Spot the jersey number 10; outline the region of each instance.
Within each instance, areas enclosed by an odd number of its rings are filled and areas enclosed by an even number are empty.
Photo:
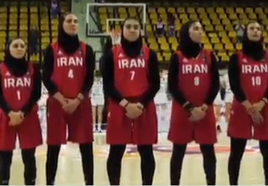
[[[253,87],[254,86],[260,86],[261,84],[261,77],[259,76],[253,76],[251,79]]]

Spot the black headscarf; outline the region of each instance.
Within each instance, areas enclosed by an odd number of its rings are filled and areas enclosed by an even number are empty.
[[[182,26],[180,30],[179,36],[180,38],[179,45],[177,49],[178,50],[180,50],[185,57],[190,58],[197,57],[202,49],[202,47],[200,43],[197,43],[193,42],[189,35],[189,30],[192,24],[198,21],[191,20],[182,25]]]
[[[29,62],[27,61],[25,55],[23,58],[19,59],[13,57],[10,52],[10,49],[9,49],[12,42],[17,39],[21,39],[20,38],[16,38],[14,39],[9,41],[6,46],[5,50],[4,63],[7,67],[11,74],[18,77],[25,75],[28,71],[28,66]]]
[[[73,13],[67,13],[62,15],[61,16],[59,21],[58,34],[58,41],[59,45],[64,51],[65,52],[69,54],[73,54],[76,50],[77,51],[80,46],[78,35],[74,35],[74,36],[69,35],[64,31],[63,27],[63,23],[67,15],[71,14]]]
[[[265,55],[265,51],[263,45],[263,38],[262,38],[258,41],[253,41],[249,40],[247,33],[247,31],[249,24],[253,23],[252,22],[248,24],[245,29],[242,42],[242,50],[244,54],[253,59],[257,61],[259,61],[263,59]]]
[[[141,33],[136,41],[130,41],[125,38],[123,34],[124,24],[125,26],[126,21],[131,20],[135,20],[139,22],[140,25],[140,23],[137,19],[133,18],[126,18],[123,22],[122,26],[121,39],[121,45],[125,53],[128,57],[134,58],[140,55],[143,44]],[[140,26],[141,28],[141,25]]]

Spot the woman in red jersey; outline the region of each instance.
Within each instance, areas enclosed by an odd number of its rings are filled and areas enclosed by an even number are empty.
[[[231,149],[228,166],[229,180],[231,185],[238,185],[239,173],[241,160],[245,149],[246,144],[248,139],[254,139],[259,140],[260,151],[262,155],[265,180],[265,185],[268,185],[268,109],[267,105],[268,97],[268,56],[267,51],[264,50],[263,46],[262,29],[260,24],[256,22],[252,22],[247,25],[243,38],[242,50],[232,55],[230,59],[229,72],[228,70],[230,86],[235,98],[232,105],[232,110],[228,127],[228,134],[231,139]]]
[[[121,41],[121,45],[116,45],[108,52],[104,54],[103,61],[103,78],[104,92],[108,98],[108,110],[107,143],[110,144],[110,150],[107,162],[107,168],[109,180],[111,185],[120,185],[121,164],[122,158],[127,144],[136,144],[141,158],[142,185],[151,185],[153,181],[153,177],[155,168],[155,161],[153,153],[153,144],[157,142],[157,119],[155,105],[153,100],[160,87],[160,81],[157,56],[155,52],[142,44],[141,31],[141,26],[138,20],[133,18],[128,18],[123,23]]]
[[[208,186],[209,185],[215,185],[216,181],[216,158],[214,148],[214,143],[216,143],[216,126],[213,106],[213,102],[219,90],[219,76],[216,58],[211,51],[206,50],[201,47],[201,42],[203,34],[203,28],[199,21],[190,21],[182,25],[180,32],[180,41],[178,50],[171,56],[168,79],[168,88],[170,93],[173,98],[172,105],[171,123],[168,138],[173,144],[173,150],[170,165],[170,179],[172,185],[178,185],[180,182],[181,171],[183,159],[188,143],[194,141],[199,144],[204,160],[204,169]]]
[[[37,146],[42,144],[42,138],[40,122],[38,116],[38,108],[37,103],[41,96],[41,76],[39,68],[26,60],[25,56],[26,54],[26,44],[22,39],[18,38],[8,43],[5,54],[4,62],[0,64],[0,106],[1,110],[0,123],[0,156],[1,160],[0,173],[0,185],[8,185],[10,178],[10,169],[12,162],[12,157],[16,142],[17,136],[19,140],[24,165],[24,181],[25,185],[35,185],[36,181],[36,168],[35,151]]]
[[[92,47],[80,41],[78,37],[78,21],[77,16],[71,13],[66,13],[60,18],[58,34],[58,40],[48,46],[44,59],[43,70],[43,82],[48,91],[49,95],[47,102],[47,142],[48,146],[46,168],[46,177],[47,185],[53,185],[56,175],[58,160],[61,144],[65,144],[67,140],[79,144],[81,154],[85,185],[93,185],[93,153],[92,144],[93,140],[92,117],[91,103],[88,95],[93,83],[95,63],[95,58]],[[68,137],[65,136],[68,130]]]

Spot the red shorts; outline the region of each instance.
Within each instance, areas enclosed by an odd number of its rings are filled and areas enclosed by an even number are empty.
[[[119,104],[109,100],[109,105],[108,110],[109,112],[107,122],[108,122],[107,131],[107,144],[131,144],[146,145],[153,144],[157,143],[157,137],[158,133],[157,126],[158,128],[157,122],[157,118],[155,105],[153,101],[148,104],[144,109],[143,112],[139,118],[132,120],[127,117],[125,109],[120,106]]]
[[[268,140],[268,108],[266,105],[264,108],[261,113],[265,121],[261,124],[254,124],[254,123],[250,116],[242,105],[235,100],[233,103],[232,108],[232,113],[231,113],[229,122],[228,127],[228,137],[247,139],[266,140]]]
[[[34,148],[42,144],[42,135],[40,123],[37,110],[37,106],[35,107],[34,107],[32,111],[26,115],[23,121],[20,125],[16,126],[9,126],[9,117],[1,111],[0,122],[0,150],[3,151],[11,151],[15,149],[16,145],[16,141],[17,135],[19,140],[21,149],[27,149]]]
[[[188,120],[190,116],[190,114],[185,111],[180,105],[175,102],[173,102],[172,108],[171,123],[168,138],[170,141],[176,144],[186,144],[191,142],[194,141],[199,144],[213,144],[217,142],[216,122],[215,119],[214,110],[213,106],[210,106],[207,111],[206,115],[202,120],[193,122]]]
[[[47,101],[47,145],[55,145],[66,144],[67,140],[72,142],[81,144],[84,143],[91,143],[93,140],[92,115],[92,110],[90,100],[89,98],[85,98],[77,108],[72,114],[67,114],[62,108],[61,104],[57,100],[50,96]],[[68,131],[68,139],[66,135]]]

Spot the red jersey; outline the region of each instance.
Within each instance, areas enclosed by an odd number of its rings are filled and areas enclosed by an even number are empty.
[[[125,55],[123,48],[119,45],[118,45],[113,48],[114,68],[114,77],[115,87],[120,93],[123,97],[139,97],[143,95],[147,90],[149,86],[148,81],[148,77],[147,77],[149,72],[148,65],[149,52],[149,48],[148,48],[144,46],[141,51],[141,53],[138,57],[134,58],[131,58]]]
[[[0,68],[2,87],[3,95],[6,101],[10,108],[14,111],[19,111],[29,102],[33,87],[33,74],[34,70],[32,65],[33,64],[29,63],[29,68],[28,72],[24,75],[20,77],[13,76],[10,72],[7,67],[4,63],[0,63]]]
[[[86,75],[85,59],[86,53],[86,44],[85,44],[81,42],[79,48],[74,54],[70,55],[66,54],[59,46],[57,42],[53,44],[52,45],[54,60],[54,67],[52,76],[52,80],[56,85],[57,86],[59,91],[64,97],[71,98],[75,98],[80,92],[84,83]]]
[[[178,50],[177,54],[179,58],[179,82],[178,86],[187,100],[193,104],[195,106],[200,106],[204,103],[207,96],[208,95],[211,83],[211,76],[210,72],[211,60],[211,55],[210,51],[202,50],[196,59],[189,59],[183,56],[183,54],[179,51]]]
[[[268,57],[267,53],[266,56],[261,62],[259,61],[255,61],[244,55],[242,51],[237,52],[239,67],[240,71],[241,87],[246,97],[249,102],[254,103],[260,101],[264,96],[267,89],[268,81]]]

